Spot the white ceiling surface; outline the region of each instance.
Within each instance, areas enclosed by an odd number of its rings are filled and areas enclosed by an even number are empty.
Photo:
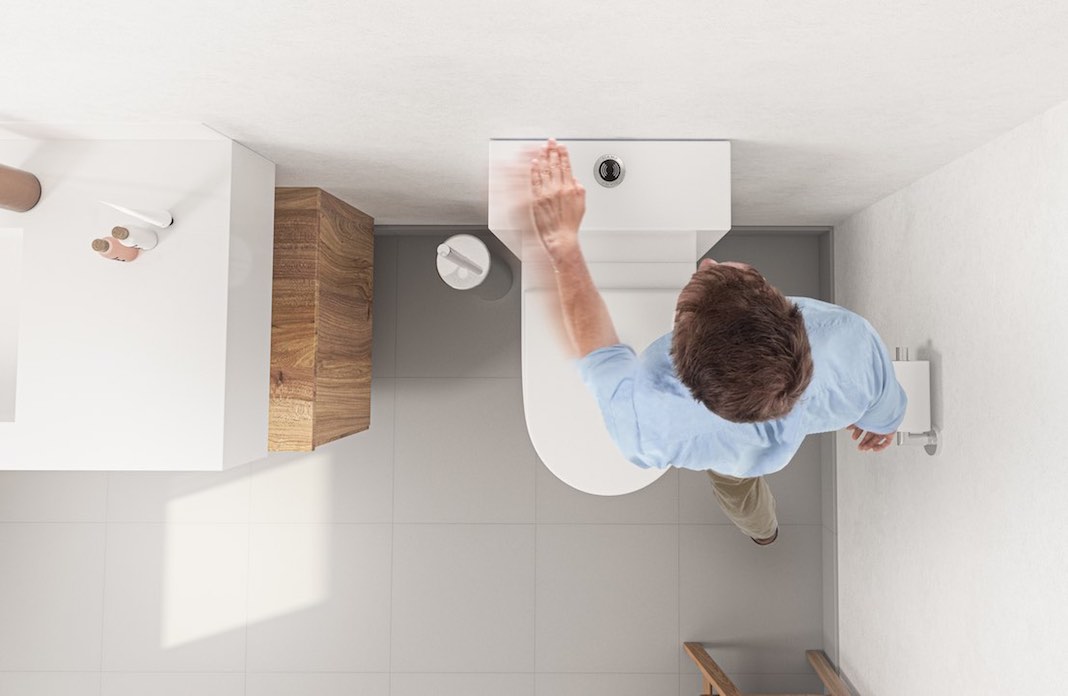
[[[5,0],[0,25],[0,121],[203,121],[277,162],[279,185],[314,185],[326,188],[374,216],[379,224],[486,224],[487,214],[487,140],[494,137],[720,138],[733,140],[734,224],[831,225],[1068,97],[1068,3],[1058,1],[948,0],[935,2],[616,0],[609,2],[480,0],[367,2],[274,0],[150,2],[131,0],[91,3]]]

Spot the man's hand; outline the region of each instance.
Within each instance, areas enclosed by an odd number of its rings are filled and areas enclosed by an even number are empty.
[[[535,229],[543,245],[554,263],[563,255],[577,247],[579,227],[585,212],[585,189],[573,178],[567,148],[550,139],[537,158],[531,161],[530,176],[532,193],[531,214]]]
[[[585,211],[585,189],[573,178],[567,150],[550,139],[537,158],[531,162],[530,183],[532,196],[530,215],[536,231],[551,260],[564,324],[576,355],[582,357],[599,348],[620,343],[604,301],[594,283],[578,243],[578,229]]]
[[[863,440],[858,444],[858,449],[862,451],[868,451],[881,452],[890,446],[894,439],[894,433],[882,434],[864,431],[854,424],[847,427],[847,430],[852,430],[852,439],[856,440],[864,435]]]

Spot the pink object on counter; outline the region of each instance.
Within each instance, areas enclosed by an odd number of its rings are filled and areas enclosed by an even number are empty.
[[[126,262],[135,260],[141,251],[137,248],[126,246],[113,238],[101,238],[93,240],[92,244],[92,248],[105,258]]]
[[[156,232],[152,230],[131,226],[115,226],[111,232],[111,236],[127,246],[136,248],[144,251],[152,249],[158,244],[158,236]]]

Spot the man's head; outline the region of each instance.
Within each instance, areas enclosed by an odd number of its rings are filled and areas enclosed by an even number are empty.
[[[813,367],[810,348],[800,309],[769,283],[751,265],[735,262],[720,263],[710,259],[704,259],[688,285],[681,291],[677,304],[671,353],[676,373],[695,398],[725,420],[742,423],[772,420],[787,415],[812,379]]]

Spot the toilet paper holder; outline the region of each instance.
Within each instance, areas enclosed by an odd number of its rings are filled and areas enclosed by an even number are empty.
[[[930,406],[930,362],[921,360],[910,361],[908,347],[896,347],[893,365],[897,380],[905,390],[909,402],[905,416],[896,435],[896,445],[922,445],[927,454],[935,455],[938,445],[938,434],[931,423]]]

